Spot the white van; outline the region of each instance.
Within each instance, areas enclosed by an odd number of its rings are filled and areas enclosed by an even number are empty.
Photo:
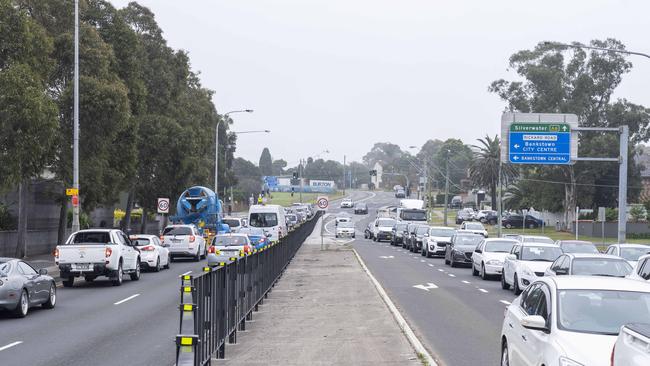
[[[248,226],[262,228],[266,234],[271,234],[270,239],[272,241],[277,241],[288,233],[285,216],[285,212],[282,206],[276,205],[254,205],[249,208],[248,222]]]
[[[400,201],[400,206],[401,208],[422,210],[424,207],[424,202],[423,200],[413,199],[403,199],[401,200]]]

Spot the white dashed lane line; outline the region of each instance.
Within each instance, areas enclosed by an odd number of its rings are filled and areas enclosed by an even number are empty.
[[[17,341],[12,343],[11,343],[2,347],[0,347],[0,351],[3,351],[15,346],[19,345],[20,344],[24,342],[20,341]]]
[[[119,305],[130,300],[135,298],[139,296],[141,294],[135,294],[133,295],[128,297],[124,299],[114,303],[114,305]]]
[[[480,288],[478,290],[484,293],[488,293],[488,291],[484,289]]]
[[[506,305],[510,305],[511,303],[511,302],[504,300],[500,300],[500,302]]]
[[[465,284],[470,284],[471,282],[464,280],[461,282]]]
[[[450,273],[448,273],[448,276],[452,277],[456,277],[454,274]]]
[[[429,262],[428,266],[433,267],[434,267],[434,265],[430,263]]]
[[[438,269],[438,271],[443,272],[444,272],[444,269]]]

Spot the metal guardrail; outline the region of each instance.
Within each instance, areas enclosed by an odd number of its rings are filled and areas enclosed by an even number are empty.
[[[268,296],[299,248],[312,231],[322,213],[319,211],[312,219],[304,223],[279,241],[264,248],[247,255],[241,252],[238,257],[224,257],[217,267],[204,267],[202,273],[185,275],[181,277],[180,316],[179,333],[176,337],[176,366],[210,365],[212,358],[223,359],[225,355],[225,348],[227,343],[233,344],[237,342],[237,330],[245,330],[247,321],[252,320],[252,315]]]

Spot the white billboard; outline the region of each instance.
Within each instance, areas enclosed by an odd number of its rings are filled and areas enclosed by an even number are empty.
[[[335,187],[335,183],[334,181],[316,180],[310,180],[310,187],[321,188],[325,188],[334,189]]]

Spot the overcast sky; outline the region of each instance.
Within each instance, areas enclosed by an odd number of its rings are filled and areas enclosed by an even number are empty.
[[[610,1],[588,0],[505,1],[375,0],[184,0],[142,0],[138,2],[152,9],[171,47],[188,50],[194,71],[200,72],[203,85],[215,91],[214,102],[219,113],[245,108],[255,109],[253,114],[234,114],[234,131],[269,129],[272,133],[240,135],[236,154],[257,163],[263,147],[268,146],[274,159],[283,158],[292,166],[302,157],[319,155],[324,149],[331,152],[323,158],[358,160],[377,142],[392,142],[405,148],[410,145],[420,146],[428,139],[460,138],[468,144],[487,134],[497,134],[504,103],[486,90],[490,82],[499,78],[515,78],[514,72],[507,70],[509,56],[518,50],[531,48],[543,40],[587,42],[595,38],[615,37],[631,50],[650,52],[648,37],[650,2],[627,0]],[[634,68],[625,78],[616,95],[649,106],[650,59],[632,57]],[[110,0],[117,7],[126,6],[128,0]]]

